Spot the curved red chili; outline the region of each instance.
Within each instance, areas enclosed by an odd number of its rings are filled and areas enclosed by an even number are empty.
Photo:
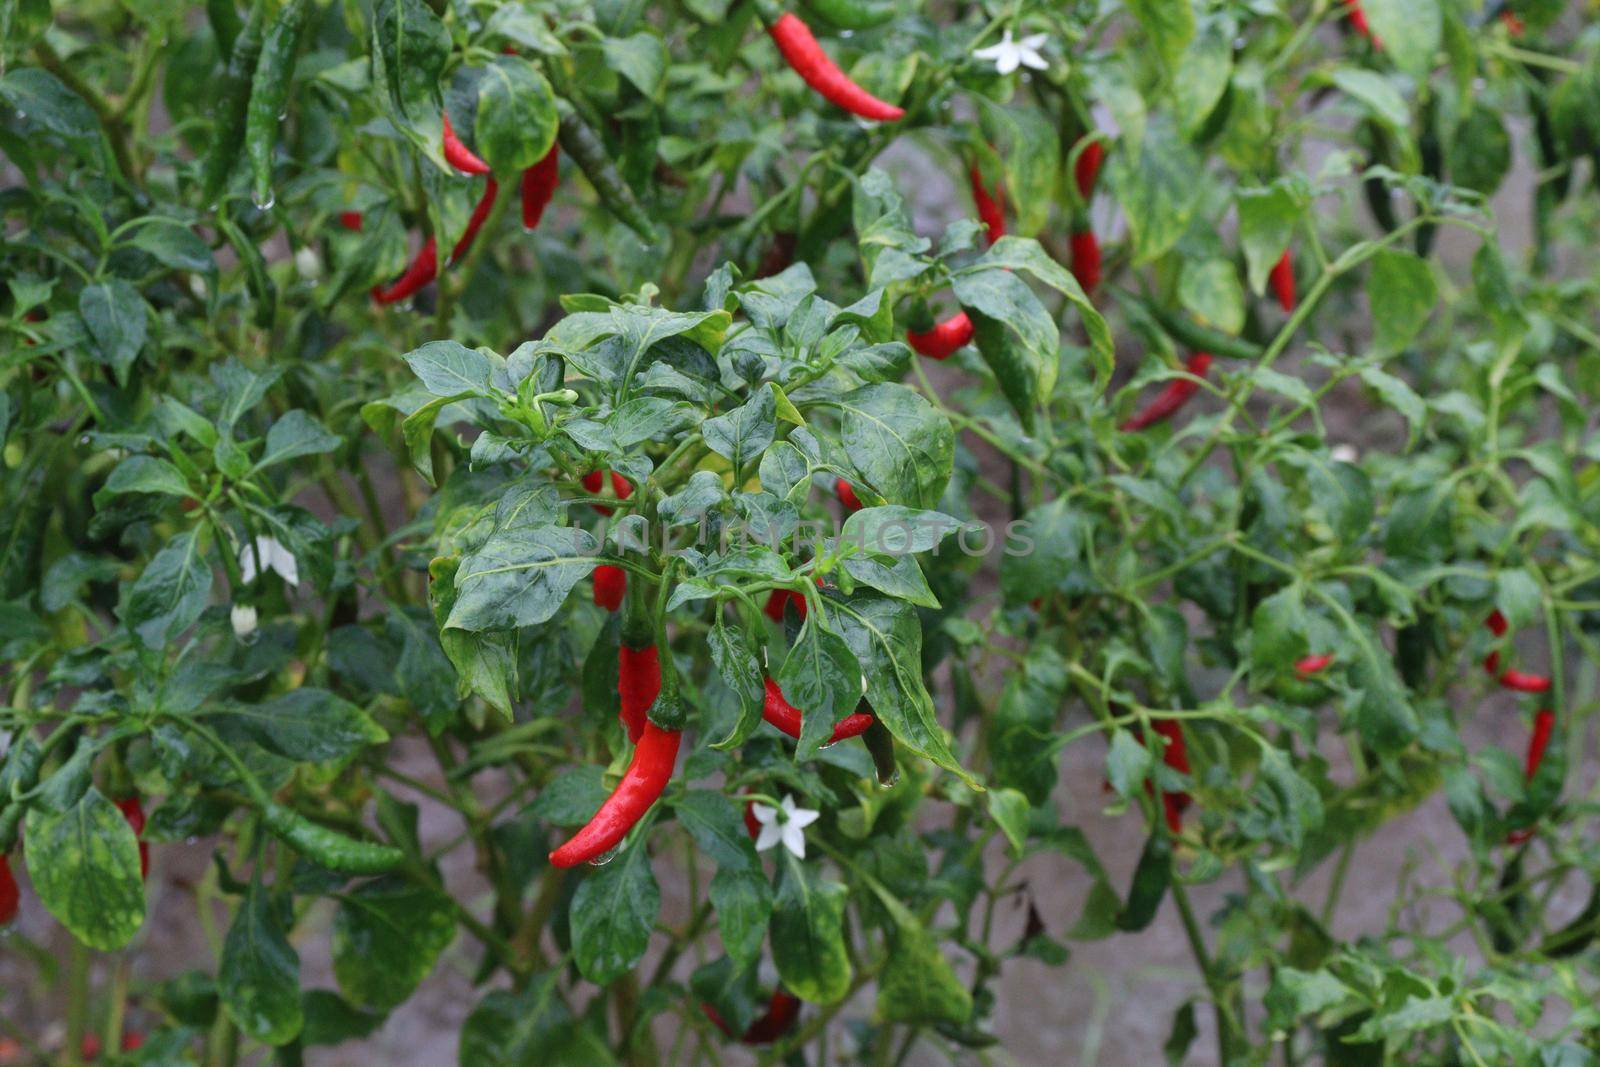
[[[836,490],[838,497],[845,509],[849,512],[860,511],[864,506],[856,494],[851,483],[840,477],[836,482]]]
[[[1536,713],[1525,757],[1525,780],[1532,781],[1542,763],[1552,735],[1555,722],[1554,711],[1547,709],[1542,709]],[[1519,845],[1531,839],[1534,834],[1534,827],[1526,827],[1511,831],[1505,841],[1510,845]]]
[[[1199,389],[1198,383],[1189,379],[1181,379],[1169,383],[1148,406],[1122,424],[1122,431],[1139,431],[1169,418],[1183,407]],[[1188,360],[1186,369],[1194,378],[1205,378],[1214,358],[1209,353],[1197,353]]]
[[[1102,276],[1102,252],[1096,236],[1092,229],[1085,228],[1070,234],[1071,272],[1085,293],[1091,293],[1099,286]]]
[[[788,703],[774,680],[768,676],[765,680],[765,695],[762,719],[794,739],[800,738],[802,726],[802,712]],[[832,744],[848,738],[858,736],[872,725],[874,717],[867,713],[854,712],[838,723],[826,744]]]
[[[1094,191],[1104,159],[1105,151],[1103,144],[1097,140],[1091,142],[1078,154],[1074,167],[1074,176],[1080,196],[1086,201],[1090,199]]]
[[[623,643],[619,650],[619,718],[626,730],[630,741],[638,743],[647,726],[649,709],[659,694],[662,679],[657,646],[652,644],[640,649],[633,648]]]
[[[1373,34],[1362,6],[1362,0],[1348,0],[1347,15],[1352,26],[1356,31],[1370,40],[1375,47],[1381,47],[1381,41]]]
[[[772,1043],[789,1031],[798,1017],[801,1001],[792,995],[780,989],[774,991],[765,1012],[751,1023],[739,1040],[744,1044],[755,1045]],[[702,1004],[702,1009],[710,1021],[728,1036],[733,1036],[732,1030],[713,1007],[708,1004]]]
[[[611,565],[602,564],[596,567],[593,576],[593,600],[596,605],[610,612],[617,611],[623,600],[626,590],[626,572],[621,568]]]
[[[350,231],[359,232],[363,229],[364,223],[363,213],[356,211],[344,211],[339,214],[339,220],[342,227]]]
[[[1190,772],[1190,765],[1187,755],[1185,740],[1180,724],[1173,720],[1160,720],[1154,724],[1155,731],[1167,740],[1162,761],[1167,766],[1187,776]],[[1177,834],[1181,832],[1181,815],[1191,802],[1191,797],[1185,792],[1171,792],[1163,791],[1162,796],[1166,822],[1170,833]]]
[[[6,855],[0,853],[0,925],[5,925],[14,921],[19,911],[20,899],[20,892]]]
[[[799,617],[804,620],[808,611],[806,598],[801,594],[793,590],[785,589],[776,589],[771,591],[763,609],[764,613],[775,622],[779,623],[783,621],[785,605],[792,600],[795,604]]]
[[[462,142],[454,131],[448,112],[443,114],[443,153],[447,163],[460,172],[474,176],[488,174],[491,168],[482,158],[478,156]]]
[[[673,772],[682,736],[680,731],[667,731],[646,720],[631,761],[616,789],[600,807],[590,821],[569,840],[549,854],[549,862],[557,868],[569,868],[597,858],[616,846],[656,801],[664,790]]]
[[[149,844],[141,839],[147,821],[139,797],[135,794],[115,801],[115,805],[123,815],[137,838],[140,864],[141,878],[147,879],[149,870]]]
[[[935,324],[930,330],[923,332],[907,331],[907,342],[919,354],[942,361],[971,341],[975,332],[974,324],[966,312],[961,311]]]
[[[1498,681],[1502,688],[1519,692],[1535,694],[1547,692],[1551,687],[1551,679],[1546,676],[1513,669],[1509,669],[1500,674]]]
[[[623,476],[612,470],[609,474],[613,492],[618,500],[626,500],[632,495],[633,487]],[[582,477],[581,484],[586,491],[592,495],[599,495],[602,489],[604,472],[595,469]],[[613,509],[605,505],[593,504],[594,510],[603,515],[613,514]]]
[[[979,218],[986,227],[987,244],[992,245],[1006,234],[1006,227],[1003,203],[1003,181],[997,184],[993,196],[985,185],[982,173],[977,165],[973,164],[969,169],[969,178],[972,194]]]
[[[1293,263],[1290,253],[1286,250],[1271,270],[1270,279],[1272,287],[1280,305],[1285,312],[1293,312],[1297,302],[1296,282]]]
[[[1297,661],[1294,666],[1295,672],[1301,679],[1305,679],[1324,670],[1333,662],[1335,657],[1331,654],[1317,654],[1306,656]]]
[[[401,276],[388,287],[375,287],[372,291],[373,300],[381,304],[394,303],[408,298],[432,282],[437,274],[436,239],[430,236]]]
[[[849,78],[823,50],[807,24],[792,13],[785,13],[768,27],[768,31],[786,61],[812,89],[827,100],[860,117],[880,121],[894,121],[903,117],[905,111],[873,96]]]
[[[559,184],[559,146],[553,143],[548,153],[537,164],[524,170],[520,187],[522,224],[526,230],[533,230],[539,225],[544,211],[551,200]]]

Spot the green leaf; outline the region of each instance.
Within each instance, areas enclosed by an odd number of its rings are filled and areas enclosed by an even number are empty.
[[[187,226],[175,220],[153,217],[148,219],[134,231],[129,243],[147,253],[163,265],[176,270],[208,274],[217,269],[210,249],[202,238]]]
[[[1009,788],[996,788],[987,793],[988,811],[1010,844],[1014,855],[1020,858],[1024,852],[1026,845],[1030,805],[1026,796],[1018,790]]]
[[[707,636],[708,646],[713,663],[722,679],[739,701],[740,716],[726,737],[711,746],[724,751],[743,743],[761,721],[764,698],[764,682],[760,665],[749,635],[740,628],[725,626],[719,613],[717,621]]]
[[[1259,601],[1252,615],[1251,661],[1255,669],[1266,674],[1286,672],[1308,649],[1308,621],[1304,608],[1302,589],[1297,583]]]
[[[607,37],[600,43],[607,66],[631,83],[641,95],[650,100],[660,100],[670,59],[665,44],[657,35],[642,31],[626,38]]]
[[[54,74],[36,67],[19,67],[0,77],[0,99],[32,122],[57,135],[78,149],[92,148],[100,143],[100,129],[94,113],[82,97],[67,88]]]
[[[148,648],[160,649],[197,620],[209,601],[213,578],[211,570],[205,563],[197,531],[186,530],[173,537],[151,560],[129,591],[124,607],[124,621]]]
[[[1415,338],[1427,321],[1437,299],[1437,291],[1431,267],[1425,260],[1408,252],[1384,249],[1374,256],[1365,287],[1373,319],[1374,347],[1381,352],[1399,352]]]
[[[1397,136],[1408,137],[1410,114],[1404,97],[1391,81],[1371,71],[1348,67],[1339,67],[1332,73],[1332,80],[1337,87],[1363,105],[1371,117]]]
[[[1235,193],[1239,219],[1239,240],[1245,253],[1249,288],[1258,294],[1263,292],[1272,269],[1289,246],[1304,210],[1301,199],[1287,180],[1281,180],[1269,186],[1258,188],[1241,188]]]
[[[1195,20],[1191,0],[1129,0],[1126,6],[1139,22],[1155,51],[1169,69],[1177,67],[1195,32]]]
[[[773,388],[763,387],[756,390],[744,404],[723,415],[705,421],[700,428],[707,448],[730,461],[737,472],[756,459],[772,444],[776,430],[776,399]]]
[[[582,976],[599,985],[606,985],[633,969],[644,954],[661,905],[660,891],[649,865],[646,848],[631,848],[623,851],[615,860],[591,872],[577,890],[571,906],[571,928],[574,960]]]
[[[894,909],[889,949],[884,967],[879,976],[875,1015],[886,1023],[964,1025],[972,1015],[972,996],[941,951],[937,939],[904,906]]]
[[[332,451],[339,446],[341,440],[305,411],[297,409],[288,412],[276,421],[268,431],[264,451],[251,470],[256,471],[302,456],[320,454]]]
[[[1423,74],[1430,70],[1442,45],[1442,15],[1439,0],[1364,0],[1363,9],[1374,37],[1381,42],[1383,54],[1391,57],[1400,68],[1414,74]]]
[[[1129,730],[1117,728],[1112,735],[1106,759],[1107,779],[1116,793],[1126,799],[1131,798],[1144,789],[1150,775],[1153,759],[1149,749]]]
[[[771,922],[770,937],[773,960],[785,988],[804,1001],[826,1006],[843,998],[850,990],[852,969],[843,934],[843,916],[848,890],[837,882],[811,882],[807,869],[786,852],[780,865],[779,888]]]
[[[388,740],[388,733],[357,706],[323,689],[304,687],[280,695],[260,704],[235,706],[228,716],[246,729],[252,738],[271,751],[293,760],[318,763],[347,758],[363,748]]]
[[[571,1015],[559,994],[558,973],[553,971],[534,976],[522,991],[496,990],[486,994],[467,1016],[460,1033],[457,1063],[474,1067],[527,1067],[536,1063],[544,1067],[579,1067],[584,1064],[603,1064],[614,1061],[601,1058],[584,1058],[576,1054]]]
[[[1109,327],[1075,277],[1047,253],[1036,241],[1007,236],[996,242],[968,271],[996,268],[1027,273],[1039,282],[1049,286],[1067,298],[1078,314],[1094,354],[1097,380],[1102,389],[1113,368],[1113,344]]]
[[[481,548],[463,558],[456,577],[457,598],[445,626],[472,631],[509,629],[543,623],[555,615],[576,583],[589,575],[597,564],[598,543],[590,532],[576,527],[517,527],[491,535]]]
[[[1204,165],[1187,140],[1172,129],[1169,121],[1153,116],[1137,153],[1121,150],[1111,155],[1102,184],[1113,190],[1126,215],[1132,239],[1135,267],[1149,262],[1171,249],[1187,230],[1200,203]]]
[[[334,974],[342,992],[356,1005],[386,1011],[404,1002],[433,968],[456,934],[456,912],[450,901],[430,888],[391,878],[368,883],[340,897],[333,928],[331,947]]]
[[[372,81],[384,89],[384,100],[397,127],[421,150],[433,154],[442,165],[442,120],[439,104],[439,82],[452,50],[449,30],[423,0],[383,0],[374,7],[368,52],[372,60]]]
[[[1228,333],[1237,334],[1244,326],[1246,313],[1243,290],[1232,262],[1222,257],[1206,259],[1189,259],[1183,264],[1179,282],[1179,299],[1183,306],[1202,322]]]
[[[758,868],[745,870],[723,867],[714,875],[708,888],[708,899],[717,918],[717,929],[724,951],[741,969],[759,961],[774,905],[771,885]],[[743,835],[743,827],[741,822],[739,828]]]
[[[119,382],[126,382],[129,370],[145,343],[147,331],[147,305],[133,285],[119,277],[85,286],[79,296],[78,308],[99,359],[112,368]]]
[[[973,309],[969,313],[975,328],[974,343],[999,384],[1001,392],[1016,413],[1024,431],[1030,434],[1035,433],[1037,422],[1036,412],[1046,398],[1042,378],[1047,367],[1054,368],[1054,359],[1047,363],[1012,332],[1005,322]],[[1022,285],[1011,275],[1005,275],[1018,285]]]
[[[292,919],[288,899],[271,896],[259,881],[252,882],[245,894],[227,934],[218,968],[218,983],[222,1004],[243,1034],[269,1045],[285,1045],[301,1031],[304,1019],[299,989],[300,966],[298,956],[286,937]]]
[[[497,175],[506,176],[517,174],[541,161],[554,145],[559,122],[555,93],[537,67],[524,57],[502,55],[486,68],[479,84],[475,128],[475,141],[478,152]]]
[[[1085,569],[1082,560],[1086,531],[1084,519],[1066,497],[1060,497],[1030,512],[1008,539],[1000,563],[1000,587],[1009,604],[1025,603],[1053,592]]]
[[[24,821],[23,847],[32,886],[47,910],[84,945],[104,952],[124,947],[140,929],[145,917],[145,897],[136,838],[120,811],[92,785],[64,811],[54,811],[41,804],[30,807]]]
[[[840,417],[840,441],[852,466],[889,502],[924,508],[935,507],[948,484],[954,460],[954,432],[947,419],[912,389],[896,383],[872,383],[838,397],[816,400],[814,405],[836,408]]]
[[[193,496],[194,492],[181,472],[169,461],[154,456],[134,455],[124,460],[113,470],[103,486],[95,495],[96,506],[101,506],[115,496],[127,493],[157,493],[183,497]]]
[[[1183,132],[1192,137],[1201,130],[1227,89],[1233,68],[1233,44],[1230,31],[1230,19],[1210,15],[1202,19],[1182,55],[1173,83],[1180,90],[1173,94],[1174,111]]]
[[[809,619],[799,639],[786,656],[776,679],[786,699],[802,712],[802,728],[795,754],[797,760],[810,758],[827,742],[837,724],[854,709],[861,696],[861,668],[846,641],[837,634],[822,628],[814,618]]]
[[[405,360],[430,393],[436,397],[458,398],[463,395],[482,396],[491,394],[491,382],[497,365],[495,360],[481,350],[469,349],[455,341],[442,340],[428,343],[406,355]]]

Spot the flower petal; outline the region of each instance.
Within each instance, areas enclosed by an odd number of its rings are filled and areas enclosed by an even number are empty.
[[[763,825],[755,843],[755,849],[759,852],[768,850],[784,840],[784,830],[782,825],[775,823],[768,823]]]
[[[1011,49],[996,60],[996,71],[1002,75],[1007,75],[1015,71],[1020,65],[1020,57],[1017,49]]]
[[[788,824],[798,828],[803,828],[815,822],[820,816],[818,811],[807,809],[797,809],[790,813]]]
[[[756,821],[764,826],[776,825],[778,810],[770,806],[758,803],[752,803],[751,810]]]
[[[805,859],[805,834],[798,826],[791,822],[786,824],[782,828],[782,843],[795,857]]]
[[[1037,70],[1047,70],[1049,66],[1048,62],[1036,51],[1024,49],[1019,54],[1021,64]]]

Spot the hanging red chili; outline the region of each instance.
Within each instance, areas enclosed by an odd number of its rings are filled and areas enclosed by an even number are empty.
[[[824,51],[806,23],[792,13],[786,13],[768,26],[768,31],[786,61],[812,89],[827,100],[860,117],[880,121],[894,121],[903,117],[904,111],[873,96],[850,79]]]
[[[1086,294],[1091,293],[1099,286],[1102,276],[1102,252],[1096,236],[1092,230],[1086,227],[1070,234],[1071,271]]]
[[[20,892],[6,855],[0,853],[0,927],[14,921],[19,911],[20,899]]]
[[[1105,156],[1105,150],[1102,142],[1095,140],[1086,145],[1078,154],[1074,166],[1074,175],[1080,196],[1086,201],[1092,197]]]
[[[1189,775],[1190,769],[1184,736],[1180,724],[1173,720],[1160,720],[1154,724],[1154,730],[1166,740],[1163,761],[1166,766],[1185,775]],[[1162,798],[1166,822],[1170,833],[1177,834],[1182,831],[1181,818],[1183,811],[1191,804],[1191,797],[1185,792],[1173,792],[1163,791]]]
[[[930,330],[922,332],[908,331],[907,338],[909,345],[920,354],[938,360],[943,360],[972,341],[975,330],[974,324],[966,312],[961,311],[935,324]]]
[[[642,648],[632,648],[624,641],[619,650],[619,718],[626,730],[630,741],[638,743],[647,726],[647,712],[659,694],[662,678],[657,645],[650,644]]]
[[[426,240],[416,256],[397,280],[387,287],[375,287],[372,291],[373,300],[381,304],[394,303],[408,298],[432,282],[437,274],[436,240],[431,235]]]
[[[1530,781],[1537,772],[1542,762],[1552,734],[1555,721],[1554,711],[1548,709],[1542,709],[1536,713],[1525,760],[1525,777]]]
[[[464,144],[455,133],[447,111],[443,116],[443,128],[442,141],[444,158],[453,168],[465,174],[475,176],[489,174],[491,167]]]
[[[847,512],[859,511],[863,508],[863,504],[857,496],[850,482],[840,477],[836,482],[836,490],[838,497]]]
[[[616,789],[600,807],[590,821],[569,840],[549,854],[549,862],[557,868],[569,868],[597,858],[616,846],[653,805],[664,790],[673,772],[682,736],[680,731],[663,730],[646,718],[631,761]]]
[[[1347,11],[1348,18],[1352,26],[1356,31],[1370,40],[1375,48],[1381,47],[1381,43],[1372,31],[1365,15],[1362,5],[1362,0],[1349,0]]]
[[[987,242],[990,246],[1006,234],[1006,227],[1003,203],[1003,182],[996,184],[995,193],[991,195],[984,182],[983,174],[977,164],[969,166],[969,178],[972,194],[980,220],[985,225]]]
[[[1287,249],[1271,270],[1270,279],[1272,287],[1280,305],[1285,312],[1293,312],[1297,302],[1296,282],[1292,258]]]
[[[611,565],[598,565],[593,573],[593,600],[596,605],[610,612],[617,611],[623,600],[626,590],[626,572],[621,568]]]
[[[1335,657],[1331,654],[1317,654],[1306,656],[1297,661],[1294,666],[1295,673],[1303,680],[1324,670],[1333,662]]]
[[[768,676],[765,680],[765,695],[762,719],[794,739],[800,738],[803,718],[802,712],[788,703],[774,680]],[[873,724],[873,715],[855,711],[838,723],[826,744],[832,744],[861,734]]]
[[[539,225],[544,211],[551,200],[559,184],[559,146],[553,143],[548,153],[537,164],[524,170],[520,187],[522,224],[526,230],[533,230]]]
[[[747,801],[744,810],[743,818],[745,827],[749,836],[753,839],[758,838],[761,828],[761,824],[754,814],[754,801]]]
[[[1122,424],[1121,429],[1125,431],[1139,431],[1169,418],[1183,407],[1200,388],[1198,382],[1188,379],[1180,379],[1169,383],[1146,407]],[[1205,378],[1214,358],[1209,353],[1197,353],[1187,361],[1186,370],[1195,378]]]
[[[785,606],[790,601],[794,602],[799,618],[805,619],[808,610],[806,598],[796,591],[787,589],[776,589],[771,591],[763,609],[764,613],[775,622],[782,623]]]
[[[1501,687],[1513,691],[1536,694],[1543,693],[1551,689],[1551,680],[1548,676],[1512,669],[1501,671],[1501,655],[1499,649],[1494,649],[1485,657],[1484,666],[1487,673],[1496,676]],[[1508,622],[1499,610],[1495,608],[1486,620],[1486,625],[1497,639],[1504,638],[1508,631]]]
[[[745,1044],[754,1045],[769,1044],[781,1037],[791,1029],[798,1017],[801,1000],[780,989],[774,991],[765,1012],[751,1023],[739,1040]],[[713,1007],[708,1004],[702,1004],[702,1009],[710,1021],[730,1037],[734,1036],[732,1030]]]
[[[350,231],[359,232],[363,229],[364,222],[363,213],[356,211],[345,211],[340,213],[339,220],[342,227]]]
[[[632,495],[633,487],[624,477],[615,471],[609,472],[613,492],[618,500],[626,500]],[[601,469],[590,472],[582,477],[581,484],[586,491],[592,495],[599,495],[602,489],[604,473]],[[603,515],[613,514],[613,509],[605,505],[593,504],[594,510]]]
[[[146,819],[140,799],[137,795],[131,795],[114,802],[139,840],[138,845],[141,878],[147,879],[149,868],[149,852],[148,843],[142,840]]]

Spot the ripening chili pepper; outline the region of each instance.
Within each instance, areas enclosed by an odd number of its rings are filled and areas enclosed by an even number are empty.
[[[1503,10],[1500,14],[1500,19],[1510,35],[1514,37],[1521,37],[1526,29],[1525,23],[1513,12],[1509,10]]]
[[[938,360],[943,360],[972,341],[975,331],[974,323],[965,311],[961,311],[935,324],[930,330],[922,332],[907,331],[907,343],[920,354]]]
[[[1102,277],[1102,254],[1098,240],[1092,229],[1086,227],[1070,234],[1071,272],[1086,294],[1092,293],[1099,285]]]
[[[1362,0],[1348,0],[1347,13],[1351,26],[1359,33],[1369,39],[1375,48],[1381,48],[1381,43],[1371,30],[1362,6]]]
[[[895,121],[903,117],[904,111],[873,96],[849,78],[824,51],[805,22],[791,13],[786,13],[769,25],[768,30],[784,59],[814,91],[832,103],[862,118],[880,121]]]
[[[6,855],[0,853],[0,926],[8,924],[15,920],[19,910],[20,900],[20,892]]]
[[[805,619],[808,610],[806,598],[796,591],[787,589],[774,589],[770,593],[763,609],[764,613],[775,622],[782,623],[786,604],[792,601],[795,605],[799,618]]]
[[[618,500],[627,500],[633,492],[633,486],[619,473],[612,471],[609,475],[614,494]],[[583,476],[580,483],[586,491],[592,495],[600,495],[603,483],[603,472],[597,469]],[[613,509],[605,505],[593,504],[594,510],[603,515],[613,514]]]
[[[616,846],[661,795],[672,775],[682,736],[680,731],[662,729],[646,719],[631,761],[616,789],[600,807],[590,821],[569,840],[549,854],[549,862],[557,868],[569,868],[597,858]]]
[[[987,244],[992,245],[1006,234],[1006,227],[1003,203],[1003,182],[996,184],[995,193],[991,195],[984,182],[983,175],[977,164],[969,166],[969,178],[972,194],[980,220],[985,225]]]
[[[603,564],[596,567],[593,573],[593,602],[598,606],[610,612],[616,612],[621,605],[626,591],[626,572],[619,567]]]
[[[793,264],[797,243],[797,235],[792,231],[780,231],[773,234],[771,242],[757,264],[753,277],[757,279],[769,277],[780,273]]]
[[[1122,431],[1139,431],[1169,418],[1183,407],[1199,389],[1198,383],[1189,379],[1179,379],[1168,384],[1146,407],[1122,424]],[[1195,378],[1205,378],[1214,358],[1209,353],[1197,353],[1187,361],[1186,370]]]
[[[1074,176],[1080,196],[1086,201],[1092,197],[1105,156],[1104,145],[1096,139],[1087,145],[1078,153],[1074,167]]]
[[[102,1049],[102,1045],[98,1035],[90,1033],[84,1035],[80,1044],[80,1058],[86,1061],[91,1061],[98,1058]],[[129,1031],[123,1034],[119,1044],[122,1052],[132,1052],[141,1049],[144,1043],[144,1035],[137,1031]]]
[[[1270,275],[1271,284],[1280,305],[1286,313],[1292,313],[1297,303],[1296,282],[1293,264],[1289,251],[1285,250],[1282,256],[1272,269]]]
[[[774,991],[765,1012],[751,1023],[739,1040],[744,1044],[752,1045],[771,1044],[791,1029],[798,1017],[801,1001],[792,995],[780,989]],[[734,1036],[732,1030],[713,1007],[708,1004],[702,1004],[702,1009],[710,1021],[730,1037]]]
[[[339,214],[339,220],[342,227],[348,230],[356,232],[362,231],[364,224],[364,218],[362,212],[352,211],[344,211]]]
[[[743,818],[745,827],[749,836],[753,839],[759,837],[761,825],[754,812],[754,801],[747,801],[744,809]]]
[[[863,508],[863,504],[857,496],[850,482],[840,477],[836,483],[836,490],[838,497],[845,509],[849,512],[859,511]]]
[[[765,680],[765,696],[762,715],[764,720],[792,738],[799,739],[803,720],[802,712],[788,703],[774,680],[768,676]],[[832,744],[861,734],[873,724],[874,717],[867,713],[853,712],[838,723],[826,744]]]
[[[1504,637],[1508,630],[1508,622],[1498,609],[1494,609],[1486,620],[1486,625],[1497,639]],[[1484,659],[1484,669],[1491,674],[1498,674],[1501,660],[1499,649],[1494,649]]]
[[[149,844],[142,840],[146,819],[140,799],[136,794],[115,801],[116,806],[123,815],[138,840],[141,879],[147,879],[149,870]]]
[[[1294,671],[1301,679],[1305,679],[1326,669],[1333,661],[1335,657],[1331,654],[1317,654],[1306,656],[1297,661],[1294,666]]]
[[[638,743],[646,727],[648,710],[659,694],[662,682],[658,648],[653,643],[641,648],[633,648],[624,640],[619,650],[619,717],[631,742]]]
[[[1498,681],[1502,688],[1519,692],[1534,694],[1547,692],[1551,687],[1551,681],[1549,677],[1533,673],[1509,669],[1500,674]]]
[[[1542,762],[1552,734],[1555,721],[1554,711],[1548,709],[1542,709],[1536,713],[1525,760],[1525,776],[1529,781],[1535,776]]]
[[[244,134],[245,151],[251,166],[253,200],[264,211],[272,202],[272,156],[276,147],[280,117],[286,109],[299,43],[311,6],[308,0],[290,0],[266,36],[252,78]]]
[[[442,117],[443,130],[442,135],[443,153],[446,160],[454,169],[468,175],[475,176],[488,174],[491,169],[485,161],[464,144],[454,130],[449,114],[445,112]]]
[[[416,256],[397,280],[386,287],[380,285],[372,290],[372,298],[379,304],[394,303],[408,298],[432,282],[437,274],[436,239],[430,235],[426,240]]]
[[[1184,737],[1180,725],[1174,720],[1162,720],[1155,723],[1154,730],[1167,740],[1162,760],[1166,766],[1185,775],[1189,775],[1190,769]],[[1177,834],[1181,832],[1181,815],[1191,802],[1191,797],[1185,792],[1162,792],[1162,798],[1166,822],[1170,833]]]
[[[559,146],[553,143],[548,153],[535,165],[524,170],[520,186],[522,224],[525,230],[531,231],[537,227],[559,184]]]

